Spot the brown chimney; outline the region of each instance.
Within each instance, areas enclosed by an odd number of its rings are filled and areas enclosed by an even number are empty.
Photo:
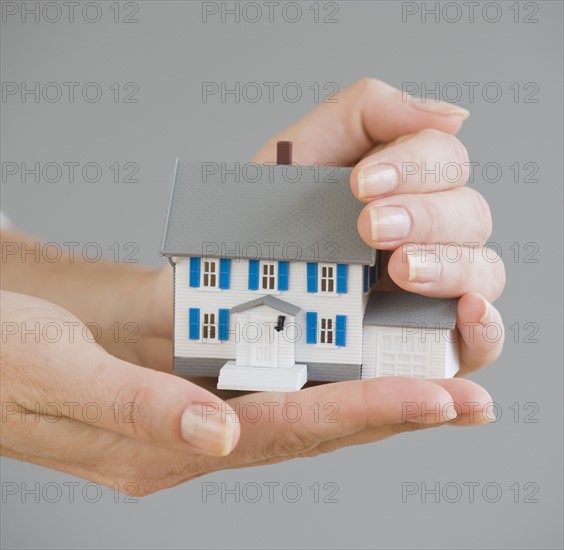
[[[277,164],[286,165],[292,164],[292,145],[293,145],[291,141],[277,141]]]

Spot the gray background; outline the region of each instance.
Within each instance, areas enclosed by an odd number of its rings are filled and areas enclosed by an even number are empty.
[[[498,23],[487,22],[478,10],[473,23],[464,15],[457,23],[421,21],[421,14],[402,23],[402,2],[340,2],[336,24],[313,23],[312,2],[303,2],[303,20],[291,25],[277,15],[274,23],[202,22],[200,2],[140,2],[137,24],[114,24],[109,3],[99,2],[104,14],[100,22],[25,22],[13,17],[2,23],[2,82],[97,81],[105,90],[100,103],[8,99],[2,103],[2,162],[97,162],[106,168],[100,182],[22,183],[12,177],[2,184],[2,207],[16,224],[51,241],[98,242],[109,255],[111,243],[137,242],[141,261],[160,266],[159,251],[173,158],[248,160],[264,141],[314,107],[308,85],[335,81],[342,87],[364,76],[375,76],[401,88],[403,82],[447,83],[480,82],[474,102],[465,93],[458,102],[473,112],[460,134],[474,162],[497,162],[504,171],[500,180],[490,184],[478,172],[473,185],[487,197],[494,215],[493,240],[501,246],[508,273],[507,289],[497,304],[510,327],[505,352],[497,363],[471,377],[487,388],[500,407],[501,417],[496,424],[473,429],[446,428],[402,435],[374,445],[346,449],[331,455],[274,466],[224,472],[127,504],[106,490],[98,503],[62,498],[56,503],[8,496],[2,506],[2,546],[6,548],[338,548],[562,548],[562,98],[562,2],[538,2],[537,23],[513,22],[512,2],[499,2],[503,16]],[[201,81],[297,81],[305,93],[300,102],[201,102]],[[202,504],[202,483],[264,483],[298,483],[304,492],[300,502],[288,503],[278,492],[272,504],[264,497],[256,504],[215,497]],[[402,482],[435,484],[479,482],[474,503],[465,494],[458,503],[413,498],[402,504]],[[78,481],[69,476],[10,460],[2,460],[2,483],[37,483]],[[114,183],[107,167],[115,161],[139,163],[139,184]],[[115,81],[139,83],[138,104],[113,103],[108,87]],[[510,164],[537,162],[539,183],[514,182]],[[316,503],[309,488],[314,482],[338,484],[337,503]],[[538,83],[537,103],[514,102],[512,83]],[[480,93],[487,82],[498,82],[504,93],[498,102],[485,101]],[[503,497],[497,502],[485,502],[480,491],[489,481],[500,485]],[[538,243],[537,263],[523,262],[523,246]],[[524,503],[526,482],[538,484],[537,502]],[[538,324],[537,343],[526,341],[525,323]],[[522,487],[517,504],[509,486],[516,482]],[[516,242],[522,253],[517,260],[509,247]]]

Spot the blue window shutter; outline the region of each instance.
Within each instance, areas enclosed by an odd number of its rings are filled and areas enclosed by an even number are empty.
[[[307,263],[307,293],[317,293],[318,289],[318,267],[317,263]]]
[[[348,287],[347,281],[348,277],[347,278],[348,272],[348,264],[337,264],[337,293],[342,294],[347,293]]]
[[[317,312],[306,312],[306,343],[311,344],[317,344]]]
[[[288,291],[289,265],[289,261],[278,261],[278,290],[283,291]]]
[[[342,315],[337,315],[336,318],[336,338],[335,338],[337,346],[346,346],[346,316]]]
[[[231,259],[220,259],[219,272],[219,289],[229,289],[230,285],[230,275]]]
[[[199,257],[190,257],[190,267],[189,286],[195,288],[200,288],[200,272],[201,266],[200,268],[201,261]]]
[[[189,308],[189,339],[194,340],[199,340],[200,332],[200,308]]]
[[[229,309],[219,309],[219,329],[218,327],[219,339],[220,341],[224,341],[228,340],[229,326]]]
[[[363,290],[364,292],[368,292],[369,288],[369,282],[370,270],[369,266],[365,265],[363,270]]]
[[[259,284],[259,260],[253,260],[249,260],[248,283],[248,290],[258,290]]]

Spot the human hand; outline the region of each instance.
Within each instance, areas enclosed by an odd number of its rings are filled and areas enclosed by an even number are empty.
[[[201,406],[201,421],[219,417],[222,424],[234,416],[220,412],[232,408],[242,413],[233,434],[241,434],[238,446],[226,457],[209,457],[187,449],[181,438],[180,418],[187,394],[195,390],[187,381],[116,360],[92,343],[83,364],[96,373],[95,382],[72,370],[77,356],[72,346],[60,353],[50,349],[45,365],[67,365],[53,370],[54,377],[44,376],[45,368],[34,371],[48,387],[65,388],[70,375],[80,398],[90,399],[90,392],[107,387],[111,402],[134,402],[141,416],[133,428],[115,423],[109,414],[105,426],[70,421],[64,430],[46,421],[26,425],[9,414],[5,454],[70,472],[108,485],[132,482],[138,486],[138,494],[145,494],[220,469],[264,464],[327,452],[348,445],[376,441],[397,433],[450,422],[459,425],[480,424],[490,420],[486,408],[491,399],[485,390],[467,380],[419,380],[407,378],[381,378],[314,386],[295,393],[248,394],[231,399],[225,404],[201,389],[208,402]],[[503,263],[470,262],[469,250],[459,264],[442,266],[437,281],[422,282],[410,277],[408,258],[400,253],[401,244],[427,242],[486,241],[491,225],[488,207],[476,193],[461,187],[467,176],[464,172],[456,183],[438,181],[427,187],[401,171],[406,162],[465,162],[465,150],[453,137],[466,115],[452,106],[432,103],[433,111],[423,109],[416,99],[403,102],[400,92],[380,82],[365,79],[340,93],[336,104],[326,104],[267,143],[254,159],[257,163],[274,161],[275,141],[288,139],[295,143],[295,161],[300,164],[333,163],[356,166],[350,179],[353,192],[368,204],[359,219],[359,232],[374,247],[393,251],[389,267],[391,278],[403,289],[433,296],[459,296],[458,325],[461,330],[461,374],[492,362],[501,351],[502,341],[486,341],[482,335],[483,323],[502,323],[498,312],[484,300],[496,299],[504,285]],[[157,274],[140,270],[115,277],[113,270],[103,288],[103,319],[134,319],[139,325],[139,343],[106,345],[122,358],[159,370],[170,369],[172,344],[172,274],[168,267]],[[411,228],[397,240],[373,240],[371,209],[383,206],[404,207],[409,213]],[[6,355],[3,349],[3,389],[12,388],[3,398],[15,403],[26,394],[21,360],[13,368],[10,358],[20,354],[30,362],[37,361],[32,351],[18,345]],[[381,162],[394,166],[401,180],[380,199],[374,185],[365,182],[359,192],[359,175],[363,167]],[[463,217],[467,201],[481,217],[476,224]],[[294,422],[282,413],[289,405],[301,413],[300,421]],[[31,398],[40,403],[53,397],[36,389]],[[244,413],[247,407],[260,408],[260,421]],[[47,305],[48,318],[67,319],[67,312],[52,313]],[[139,376],[146,382],[141,392],[131,381]],[[76,397],[60,395],[61,400],[77,401]],[[453,208],[459,216],[446,216]],[[453,404],[458,415],[452,420]]]
[[[358,230],[364,242],[377,249],[392,251],[387,271],[395,284],[408,291],[429,296],[446,298],[459,297],[457,324],[460,335],[460,376],[495,361],[503,349],[504,331],[501,315],[490,303],[501,295],[505,282],[504,262],[492,250],[484,251],[483,245],[491,234],[492,222],[488,203],[477,191],[464,186],[469,176],[469,161],[466,149],[455,136],[469,113],[453,104],[416,99],[378,80],[362,79],[336,96],[338,102],[323,104],[307,116],[266,143],[255,158],[255,162],[275,162],[276,142],[280,140],[294,141],[294,162],[304,165],[335,163],[340,166],[354,166],[350,182],[353,193],[366,204],[358,220]],[[496,330],[489,334],[486,329],[491,323]]]
[[[225,420],[211,418],[205,422],[201,413],[203,405],[233,411],[214,395],[200,387],[178,377],[143,368],[113,357],[95,342],[95,337],[82,322],[61,307],[31,296],[1,291],[2,348],[1,352],[2,454],[64,471],[96,481],[109,483],[108,471],[119,483],[128,480],[140,483],[140,464],[148,477],[162,477],[172,465],[154,460],[154,450],[162,448],[180,454],[223,456],[231,452],[239,437],[239,426],[234,415],[228,414]],[[137,478],[128,478],[129,472],[137,467]]]
[[[227,404],[205,390],[179,377],[142,368],[111,356],[99,346],[78,319],[60,307],[36,298],[10,292],[1,292],[2,312],[1,388],[2,414],[1,449],[3,455],[63,471],[113,488],[132,496],[142,496],[220,469],[260,465],[327,452],[345,446],[379,440],[397,433],[451,422],[457,425],[482,424],[492,419],[486,415],[491,398],[484,389],[467,380],[428,381],[405,378],[386,378],[316,386],[294,393],[271,393],[251,394],[233,399]]]

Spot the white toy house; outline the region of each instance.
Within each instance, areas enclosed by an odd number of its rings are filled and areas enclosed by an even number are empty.
[[[337,381],[381,376],[450,377],[458,370],[457,345],[455,336],[456,300],[433,299],[402,292],[385,292],[372,290],[380,275],[380,256],[360,239],[355,225],[363,205],[350,193],[350,168],[291,165],[288,142],[280,142],[278,164],[211,163],[176,163],[162,252],[174,266],[174,372],[183,376],[218,376],[218,389],[294,391],[309,381]]]

